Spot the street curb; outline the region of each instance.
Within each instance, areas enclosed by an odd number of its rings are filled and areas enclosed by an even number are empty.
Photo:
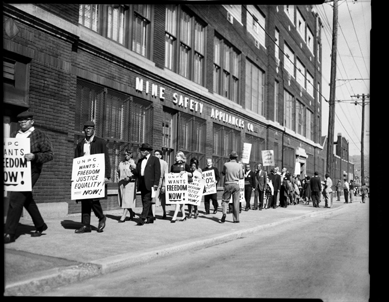
[[[247,229],[240,230],[215,237],[211,237],[192,242],[172,246],[164,247],[136,255],[129,255],[127,254],[117,255],[89,262],[62,268],[56,268],[40,272],[35,277],[8,285],[5,289],[4,296],[24,296],[37,295],[63,285],[66,285],[101,275],[117,271],[127,267],[147,262],[156,259],[156,258],[200,248],[204,248],[220,244],[240,238],[244,235],[253,233],[279,225],[301,219],[318,216],[331,216],[334,212],[345,208],[345,204],[340,207],[332,209],[328,211],[308,213],[300,216],[285,219],[275,222]]]

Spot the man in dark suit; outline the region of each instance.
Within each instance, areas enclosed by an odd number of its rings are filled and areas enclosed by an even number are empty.
[[[254,200],[254,210],[258,210],[257,209],[261,210],[263,209],[264,197],[264,193],[266,188],[267,182],[267,178],[266,171],[262,170],[262,166],[260,163],[257,165],[257,169],[255,175],[256,185],[255,183]],[[259,202],[258,204],[258,200],[259,198]]]
[[[103,139],[95,136],[95,123],[92,121],[85,122],[83,130],[86,137],[80,141],[77,145],[75,149],[75,158],[90,155],[104,153],[105,163],[105,182],[109,182],[111,172],[111,168],[109,156],[108,151],[106,147],[107,142]],[[99,199],[85,199],[81,200],[82,222],[83,226],[79,229],[75,230],[75,233],[80,234],[87,233],[91,233],[90,219],[92,209],[94,213],[99,220],[97,232],[102,232],[105,227],[106,223],[106,217],[103,213],[103,210]]]
[[[271,169],[270,174],[269,176],[268,176],[272,183],[273,184],[274,192],[273,196],[271,196],[269,207],[273,207],[273,209],[276,209],[277,207],[277,199],[278,193],[280,189],[281,183],[281,175],[275,172],[275,169]]]
[[[151,154],[151,152],[153,149],[149,144],[143,143],[139,149],[142,156],[139,160],[137,164],[136,169],[132,170],[134,174],[138,179],[138,189],[141,193],[142,202],[143,208],[142,212],[140,216],[140,220],[137,225],[141,226],[145,223],[154,223],[154,218],[152,210],[152,190],[157,191],[159,184],[161,172],[159,159]]]
[[[321,184],[321,180],[318,174],[318,172],[314,172],[314,177],[313,177],[310,179],[311,195],[314,207],[319,207],[320,197],[320,196],[322,189]]]
[[[34,127],[33,113],[30,111],[25,111],[16,116],[20,127],[20,131],[10,134],[12,138],[30,138],[30,153],[24,155],[24,158],[31,163],[31,177],[32,187],[33,189],[40,176],[42,170],[43,164],[52,160],[53,160],[53,154],[52,145],[47,135],[42,131]],[[36,228],[35,232],[30,235],[33,237],[40,237],[44,231],[48,228],[42,217],[38,208],[34,200],[32,191],[22,192],[10,192],[10,199],[4,232],[4,243],[14,242],[16,238],[16,231],[24,207],[30,215]]]
[[[249,211],[250,207],[250,203],[251,199],[252,191],[255,190],[255,174],[251,169],[249,164],[246,164],[245,169],[245,185],[244,190],[245,190],[244,194],[246,203],[245,211]]]

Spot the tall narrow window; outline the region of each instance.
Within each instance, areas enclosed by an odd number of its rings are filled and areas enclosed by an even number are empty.
[[[284,66],[285,70],[289,73],[290,76],[294,77],[294,66],[295,62],[294,54],[290,47],[285,43],[284,46]]]
[[[132,50],[143,56],[147,56],[147,51],[148,51],[147,47],[149,39],[150,32],[150,28],[151,6],[149,5],[141,5],[139,4],[134,6],[134,18],[133,35]]]
[[[264,102],[265,98],[264,94],[265,88],[265,73],[258,67],[248,60],[246,60],[246,79],[245,96],[246,104],[245,102],[246,109],[250,110],[261,115],[264,115]]]
[[[165,41],[165,67],[171,70],[175,70],[176,47],[177,39],[177,5],[167,5],[166,8]]]
[[[85,26],[86,27],[91,29],[95,31],[98,31],[98,25],[99,27],[98,19],[99,5],[97,4],[82,4],[80,5],[79,14],[79,23]]]
[[[314,81],[312,76],[307,70],[306,74],[307,76],[306,83],[307,91],[312,98],[314,98],[314,93],[313,88],[314,90],[313,84],[314,86]]]
[[[293,95],[291,95],[288,91],[284,90],[284,126],[292,130],[293,120]]]
[[[123,5],[115,5],[113,6],[108,6],[108,20],[107,37],[123,45],[124,41],[125,18],[125,12],[127,7]]]
[[[274,121],[278,122],[278,117],[279,111],[278,106],[279,108],[279,83],[280,82],[276,81],[274,83]]]
[[[247,8],[247,29],[250,34],[264,47],[266,47],[265,41],[266,35],[266,19],[263,13],[260,11],[253,5],[248,5]]]
[[[285,12],[293,24],[295,24],[294,17],[295,6],[293,5],[286,5],[284,6]]]
[[[296,61],[296,78],[297,82],[301,85],[301,87],[305,89],[305,68],[304,66],[298,58]]]
[[[305,113],[304,106],[301,102],[297,101],[296,102],[296,132],[301,135],[304,135],[305,127],[305,122],[304,115]]]
[[[312,131],[311,126],[312,128],[313,114],[310,110],[306,109],[306,137],[311,140],[313,140]]]
[[[276,29],[275,32],[275,56],[277,64],[279,64],[279,52],[280,38],[280,34],[278,29]]]
[[[194,82],[199,83],[197,84],[203,85],[204,64],[205,48],[205,28],[200,23],[195,20],[195,27],[194,58]]]

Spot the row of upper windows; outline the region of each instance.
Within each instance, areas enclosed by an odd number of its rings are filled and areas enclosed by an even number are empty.
[[[82,4],[79,10],[79,23],[147,58],[151,58],[151,45],[152,41],[151,30],[153,5],[116,5]],[[198,17],[185,10],[179,5],[166,5],[165,35],[165,67],[201,85],[205,85],[206,24]],[[213,59],[213,92],[240,104],[242,99],[240,95],[241,59],[240,51],[220,35],[215,32]],[[244,95],[245,104],[241,104],[247,109],[264,116],[265,84],[265,72],[254,64],[246,59],[246,77]],[[265,33],[259,34],[264,28],[264,16],[254,6],[248,5],[247,9],[251,17],[247,21],[253,26],[247,26],[252,33],[258,33],[258,37],[265,37]],[[305,77],[305,67],[303,74],[300,66],[296,68],[301,71],[297,73],[298,81],[309,93],[313,98],[313,77],[308,73]],[[289,55],[290,51],[284,50],[289,56],[288,60],[284,60],[286,69],[294,76],[294,72],[290,72],[295,66],[294,59],[290,61],[293,57]],[[309,84],[301,84],[306,77]],[[237,12],[233,11],[235,16]]]

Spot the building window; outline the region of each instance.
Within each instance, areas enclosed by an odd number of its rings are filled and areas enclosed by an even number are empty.
[[[284,46],[284,66],[285,70],[289,73],[290,76],[294,77],[294,69],[295,59],[294,54],[290,47],[285,43]]]
[[[247,8],[247,29],[248,31],[254,38],[257,41],[264,47],[266,47],[265,42],[266,32],[265,28],[266,20],[264,15],[253,5],[248,5]]]
[[[214,40],[214,59],[213,84],[214,92],[227,98],[235,102],[235,103],[239,103],[239,78],[240,70],[239,66],[240,60],[240,56],[236,49],[231,46],[226,40],[215,35]]]
[[[313,128],[313,114],[310,110],[306,109],[306,137],[311,140],[313,140],[313,131],[312,126]]]
[[[296,20],[297,26],[296,24],[297,30],[298,32],[304,41],[306,41],[305,33],[306,29],[306,23],[299,10],[297,8],[296,10],[297,14],[296,15]]]
[[[305,122],[304,115],[305,111],[304,110],[304,106],[301,102],[297,101],[296,102],[296,132],[301,135],[304,135],[305,127]]]
[[[84,122],[88,120],[93,120],[96,124],[96,135],[107,141],[107,146],[111,161],[111,178],[117,182],[115,170],[120,160],[121,151],[125,148],[132,149],[135,153],[139,145],[144,142],[152,143],[152,107],[150,102],[127,95],[96,84],[79,79],[77,82],[77,90],[75,114],[75,145],[83,136],[82,130]]]
[[[299,83],[301,87],[305,89],[305,68],[304,66],[298,58],[296,61],[296,79],[298,83]]]
[[[314,86],[314,80],[311,74],[307,71],[306,74],[307,81],[306,82],[306,86],[308,94],[313,98],[314,98],[314,93],[313,88],[314,90],[313,84]]]
[[[236,151],[240,155],[242,147],[241,142],[241,132],[237,130],[224,126],[214,123],[213,126],[213,132],[214,136],[213,143],[213,160],[217,168],[221,171],[225,162],[229,161],[229,155],[232,151]],[[220,183],[223,183],[225,177],[221,175]]]
[[[79,7],[79,24],[80,24],[95,31],[105,37],[115,41],[137,53],[148,58],[151,57],[150,51],[152,42],[151,35],[151,27],[152,5],[146,5],[96,4],[89,5],[87,4],[81,4]]]
[[[279,122],[279,83],[280,82],[276,81],[274,83],[274,121]]]
[[[81,24],[86,27],[97,32],[98,31],[99,23],[99,16],[101,5],[97,4],[81,4],[79,8],[79,24]]]
[[[247,109],[264,116],[264,111],[265,89],[265,72],[252,63],[248,60],[246,60],[246,78],[245,97],[246,103],[245,105]]]
[[[206,132],[206,121],[200,118],[185,113],[179,112],[179,126],[178,149],[184,151],[188,159],[195,157],[199,160],[201,166],[205,166],[205,154]]]
[[[262,150],[265,150],[265,139],[257,137],[252,135],[246,134],[246,143],[251,143],[250,164],[254,172],[254,169],[258,163],[262,163]]]
[[[293,124],[293,95],[288,92],[289,91],[284,90],[284,126],[292,130]]]
[[[293,24],[295,24],[294,17],[295,6],[293,5],[285,5],[284,8],[285,12]]]
[[[276,29],[275,32],[275,56],[277,64],[278,67],[279,61],[279,52],[280,38],[280,34],[278,29]]]
[[[294,174],[295,168],[295,163],[296,159],[295,155],[295,151],[294,149],[290,147],[284,146],[283,151],[284,156],[283,165],[288,171],[292,171],[292,174]]]
[[[233,19],[237,20],[241,25],[242,23],[242,5],[223,5],[223,6],[227,11],[229,15],[230,13],[230,19],[231,17],[233,18],[228,20],[232,23],[233,23]]]
[[[308,49],[310,50],[313,55],[314,53],[314,46],[313,48],[314,42],[314,37],[312,32],[309,28],[308,26],[307,28],[307,41],[306,41]]]
[[[204,85],[205,61],[205,43],[206,39],[205,35],[206,29],[205,23],[200,20],[188,12],[182,10],[180,6],[174,5],[166,5],[166,12],[165,35],[165,67],[201,85]]]

